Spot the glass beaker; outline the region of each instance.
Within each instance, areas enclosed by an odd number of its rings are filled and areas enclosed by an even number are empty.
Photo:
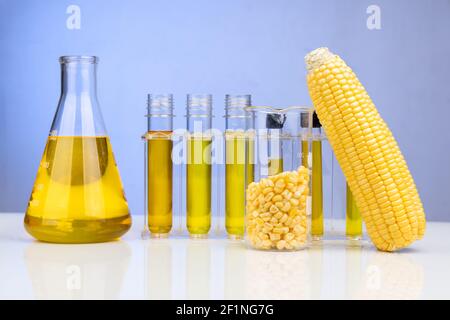
[[[226,105],[225,110],[226,128],[225,135],[225,210],[225,225],[228,236],[233,239],[238,239],[243,238],[244,234],[245,200],[245,190],[247,185],[253,181],[253,160],[251,159],[253,154],[253,144],[249,142],[250,138],[248,129],[252,128],[251,118],[251,114],[245,109],[251,105],[251,95],[226,95],[225,102]],[[246,161],[246,157],[250,158],[247,162],[249,168],[245,169]]]
[[[250,107],[246,109],[253,114],[255,126],[254,151],[254,176],[255,182],[249,184],[246,193],[246,241],[250,247],[262,250],[271,250],[292,251],[301,249],[308,246],[311,211],[311,195],[310,191],[311,177],[310,168],[311,164],[310,151],[312,108],[294,106],[282,109],[269,107]]]
[[[145,198],[145,223],[143,236],[145,236],[148,230],[154,238],[166,237],[172,228],[173,214],[173,176],[172,153],[173,143],[172,139],[173,121],[173,98],[172,94],[158,94],[156,95],[148,95],[148,131],[143,137],[145,141],[145,189],[146,193]]]
[[[29,234],[41,241],[60,243],[86,243],[110,241],[118,238],[128,231],[131,225],[131,218],[119,173],[113,154],[109,137],[106,132],[96,94],[96,66],[99,58],[92,56],[62,56],[60,60],[62,75],[61,95],[57,109],[27,208],[24,223]]]
[[[212,166],[211,159],[212,135],[210,131],[212,123],[212,96],[209,94],[189,94],[187,97],[187,123],[188,135],[187,139],[186,200],[187,229],[191,237],[196,238],[206,238],[211,228],[212,208],[211,204],[212,188]]]

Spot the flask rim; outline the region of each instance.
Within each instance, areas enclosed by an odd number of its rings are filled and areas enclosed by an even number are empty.
[[[75,63],[85,63],[96,64],[99,62],[99,58],[96,56],[76,55],[65,55],[67,56],[62,56],[59,58],[59,62],[62,64]]]

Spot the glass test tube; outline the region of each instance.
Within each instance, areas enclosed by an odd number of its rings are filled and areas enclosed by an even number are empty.
[[[362,238],[362,232],[363,234],[362,225],[362,218],[353,196],[353,195],[347,183],[346,190],[346,235],[347,239],[352,240],[358,240]]]
[[[226,104],[225,115],[226,121],[225,144],[226,159],[225,172],[225,183],[226,187],[225,198],[225,224],[227,233],[230,238],[237,239],[243,238],[244,234],[245,200],[245,190],[247,185],[253,181],[253,144],[248,140],[250,139],[248,131],[252,116],[244,109],[251,105],[251,95],[226,95],[225,104]],[[246,171],[246,157],[248,158]]]
[[[145,149],[146,155],[145,160],[146,182],[146,206],[145,223],[146,231],[150,231],[152,237],[166,237],[171,230],[173,217],[172,188],[173,181],[172,168],[172,151],[173,143],[172,139],[173,121],[173,98],[171,94],[161,94],[157,95],[148,95],[148,130],[144,138],[146,141]]]
[[[323,186],[322,163],[322,148],[323,130],[316,113],[314,111],[312,122],[312,141],[311,145],[312,153],[312,206],[311,229],[312,240],[321,240],[323,236],[324,232],[323,198]],[[303,154],[308,154],[308,145],[306,141],[302,141]],[[303,158],[304,165],[306,166],[305,162],[308,158],[304,157]]]
[[[187,97],[187,125],[188,133],[187,142],[186,199],[187,228],[192,238],[205,238],[210,230],[212,210],[211,205],[212,177],[211,152],[212,140],[212,134],[208,132],[211,128],[212,122],[212,96],[208,94],[189,94]]]

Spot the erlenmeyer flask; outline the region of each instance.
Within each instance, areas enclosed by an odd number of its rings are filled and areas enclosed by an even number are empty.
[[[30,198],[25,218],[25,228],[32,236],[41,241],[61,243],[81,243],[102,242],[116,239],[128,231],[131,225],[131,219],[120,177],[98,103],[96,92],[96,65],[99,58],[91,56],[65,56],[60,58],[62,77],[61,96]]]

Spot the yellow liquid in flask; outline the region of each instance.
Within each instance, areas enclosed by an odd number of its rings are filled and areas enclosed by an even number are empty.
[[[203,237],[207,235],[211,226],[211,187],[212,181],[211,172],[212,168],[211,163],[211,138],[201,138],[196,137],[188,139],[187,189],[187,228],[192,237]]]
[[[73,136],[64,136],[56,137],[50,136],[48,140],[39,168],[26,213],[25,220],[25,229],[36,239],[47,242],[64,243],[86,243],[110,241],[118,238],[129,230],[131,223],[131,218],[119,174],[108,137],[104,136],[93,137]]]

